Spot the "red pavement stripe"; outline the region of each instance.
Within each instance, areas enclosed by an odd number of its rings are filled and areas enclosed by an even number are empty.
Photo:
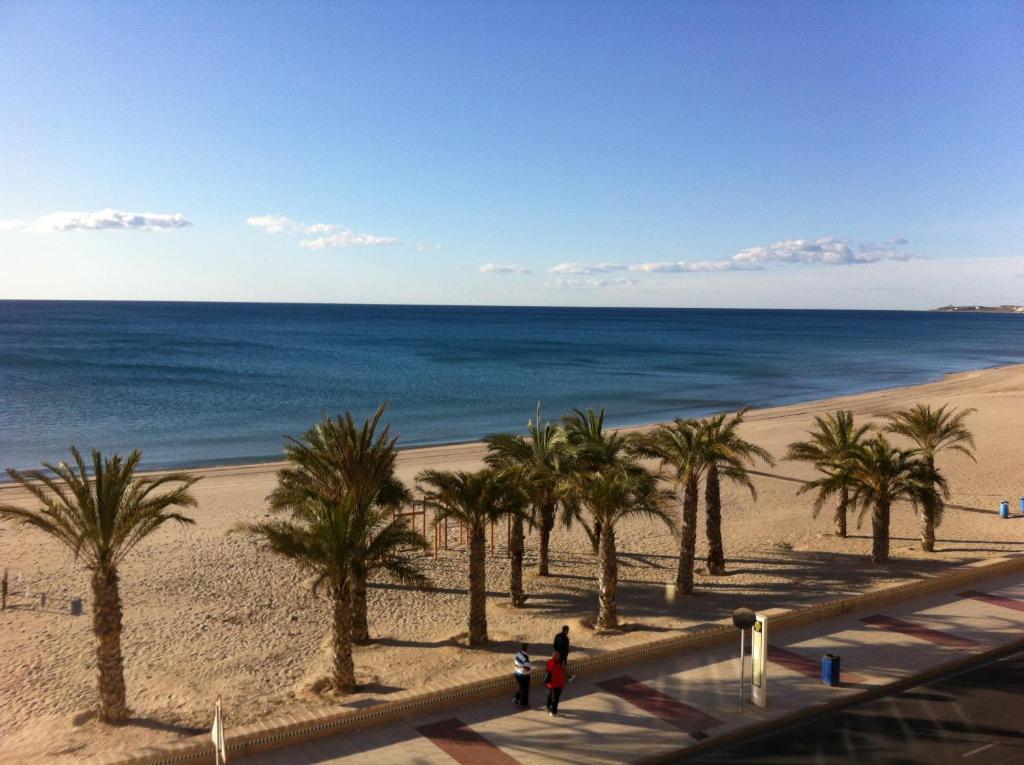
[[[880,614],[860,618],[861,622],[921,639],[943,646],[953,648],[968,648],[980,645],[977,641],[967,638],[957,636],[931,629],[910,621],[902,620]]]
[[[461,765],[520,765],[518,761],[485,738],[468,727],[457,718],[452,718],[416,728],[419,733],[424,736]]]
[[[803,655],[769,644],[767,657],[769,661],[811,678],[821,679],[821,661],[815,661]],[[841,667],[841,682],[861,683],[865,679],[855,673],[847,671]]]
[[[979,600],[990,604],[1024,612],[1024,601],[1003,596],[998,596],[975,590],[969,590],[964,592],[958,593],[959,596]]]
[[[705,730],[724,724],[724,722],[693,707],[677,700],[628,676],[620,677],[596,683],[601,688],[631,703],[646,712],[662,720],[671,724],[698,739],[707,738]]]

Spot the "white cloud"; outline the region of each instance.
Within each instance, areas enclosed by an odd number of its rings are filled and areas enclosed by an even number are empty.
[[[267,233],[273,234],[288,231],[294,231],[300,229],[301,225],[286,216],[272,215],[265,215],[261,216],[252,216],[246,219],[246,223],[251,226],[261,228]]]
[[[333,224],[317,223],[305,227],[304,233],[309,234],[322,234],[331,233],[339,229],[340,227]]]
[[[446,249],[442,244],[434,244],[432,245],[421,242],[416,244],[416,250],[419,252],[423,252],[429,250],[433,250],[438,251]]]
[[[836,237],[826,237],[813,240],[794,239],[780,241],[768,246],[761,246],[745,249],[732,256],[731,262],[742,263],[754,263],[777,262],[809,264],[844,265],[871,263],[887,260],[905,261],[916,257],[898,248],[906,241],[898,238],[885,246],[865,244],[855,248],[850,240]]]
[[[661,262],[637,264],[629,266],[629,271],[640,273],[685,273],[708,272],[761,270],[761,266],[728,260],[726,261],[689,261]]]
[[[618,264],[604,263],[590,264],[578,262],[565,262],[548,269],[547,273],[556,274],[583,274],[606,273],[626,270],[627,266]]]
[[[633,279],[620,277],[613,279],[555,279],[555,285],[562,288],[599,289],[613,287],[634,287],[638,283]]]
[[[513,264],[507,265],[502,265],[493,263],[489,263],[484,265],[480,266],[479,271],[483,274],[530,274],[530,270],[525,266]]]
[[[350,230],[343,230],[339,233],[329,236],[320,237],[315,239],[305,239],[300,241],[299,245],[304,248],[317,250],[322,249],[338,247],[363,246],[372,246],[394,244],[400,242],[397,238],[377,235],[356,233]]]
[[[350,229],[340,225],[325,223],[304,224],[287,217],[278,215],[251,216],[245,221],[248,225],[261,228],[267,233],[272,234],[287,232],[301,232],[308,235],[323,234],[324,236],[300,240],[298,245],[304,248],[317,250],[336,247],[367,246],[393,244],[400,242],[397,238],[370,234],[356,233]]]
[[[71,212],[63,211],[41,216],[31,221],[22,221],[12,220],[0,221],[0,230],[15,230],[31,232],[74,231],[93,230],[128,229],[152,231],[184,227],[192,224],[180,213],[169,214],[145,212],[141,213],[126,212],[107,208],[97,212]]]

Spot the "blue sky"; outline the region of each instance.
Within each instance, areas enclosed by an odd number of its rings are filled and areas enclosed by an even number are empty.
[[[950,302],[1024,303],[1024,5],[1015,2],[401,3],[230,3],[3,2],[0,14],[0,298],[64,298],[510,304],[919,308]]]

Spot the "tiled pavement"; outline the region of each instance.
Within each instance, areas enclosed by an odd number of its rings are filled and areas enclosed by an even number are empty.
[[[247,765],[334,763],[364,763],[406,765],[532,765],[542,763],[625,763],[682,749],[693,743],[722,736],[746,726],[808,709],[910,676],[971,653],[979,653],[1019,639],[1024,633],[1024,574],[987,580],[979,589],[935,594],[772,633],[769,616],[768,708],[762,709],[747,703],[740,712],[738,700],[739,651],[731,645],[679,653],[676,657],[575,680],[564,689],[558,717],[550,717],[543,711],[544,690],[535,676],[531,710],[516,711],[509,697],[477,703],[232,760]],[[840,687],[828,688],[820,682],[820,660],[823,653],[840,654],[843,675]]]

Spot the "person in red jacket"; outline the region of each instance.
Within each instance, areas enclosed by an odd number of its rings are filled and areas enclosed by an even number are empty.
[[[564,669],[561,663],[559,651],[555,651],[551,659],[547,662],[546,669],[547,674],[545,685],[549,690],[545,706],[550,716],[556,716],[560,697],[565,683],[565,676]]]

